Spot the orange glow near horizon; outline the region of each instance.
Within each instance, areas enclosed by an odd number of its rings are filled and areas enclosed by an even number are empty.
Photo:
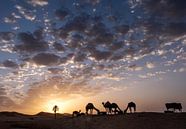
[[[52,99],[48,101],[47,101],[44,106],[43,109],[44,107],[44,111],[49,112],[53,112],[53,110],[52,110],[55,105],[57,105],[59,109],[58,113],[59,112],[63,112],[67,110],[68,109],[68,105],[67,102],[63,101],[59,99]]]

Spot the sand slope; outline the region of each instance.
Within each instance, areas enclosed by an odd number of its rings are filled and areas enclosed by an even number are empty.
[[[186,129],[186,113],[177,113],[171,114],[157,113],[150,113],[146,112],[148,113],[143,113],[127,114],[123,115],[101,116],[89,116],[73,117],[75,118],[69,117],[65,117],[59,116],[61,117],[55,120],[53,117],[41,116],[10,116],[0,116],[0,129]]]

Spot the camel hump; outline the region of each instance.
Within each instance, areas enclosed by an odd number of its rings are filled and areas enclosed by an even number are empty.
[[[88,103],[87,106],[90,107],[88,106],[93,106],[93,103]]]
[[[133,102],[129,102],[128,105],[131,106],[135,106],[137,105]]]
[[[112,107],[114,107],[114,108],[119,106],[115,103],[112,103]]]
[[[108,101],[103,105],[108,106],[110,106],[111,103]]]

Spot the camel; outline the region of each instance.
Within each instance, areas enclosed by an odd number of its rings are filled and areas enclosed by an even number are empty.
[[[135,113],[136,109],[136,104],[134,102],[130,102],[130,104],[129,102],[127,107],[124,111],[125,114],[129,108],[130,112],[131,114],[132,112],[132,108],[133,108]]]
[[[112,113],[112,109],[111,104],[108,100],[106,103],[102,102],[103,105],[105,109],[107,114],[111,114]]]
[[[114,110],[113,109],[114,114],[118,113],[119,114],[123,114],[123,112],[116,103],[112,103],[111,106]]]
[[[75,117],[76,116],[80,116],[81,114],[81,110],[77,111],[73,111],[72,116]]]
[[[110,103],[108,100],[106,103],[102,102],[102,103],[106,110],[107,114],[112,114],[113,111],[115,115],[117,112],[119,114],[124,113],[122,111],[116,103]],[[113,110],[112,111],[112,109],[113,109]]]
[[[165,105],[167,109],[168,112],[170,110],[168,109],[173,109],[173,111],[174,113],[177,108],[180,112],[182,111],[182,107],[181,103],[166,103]]]
[[[95,107],[93,104],[94,103],[88,103],[86,106],[86,114],[89,114],[88,112],[90,109],[90,114],[92,114],[93,114],[93,109],[97,111],[97,114],[100,114],[100,111],[96,108]]]

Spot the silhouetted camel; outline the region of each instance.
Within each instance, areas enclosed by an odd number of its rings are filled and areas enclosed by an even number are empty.
[[[115,113],[113,114],[122,114],[123,112],[116,103],[112,103],[111,106],[113,110],[111,111]]]
[[[130,111],[131,114],[132,112],[132,108],[133,108],[135,113],[136,109],[136,104],[133,102],[129,102],[131,103],[128,103],[127,107],[124,111],[124,113],[127,113],[128,108]]]
[[[102,106],[103,105],[105,109],[107,114],[111,114],[112,112],[112,107],[110,102],[108,100],[106,103],[102,102]]]
[[[89,110],[90,110],[90,114],[93,114],[93,110],[96,110],[98,115],[99,113],[100,115],[100,111],[96,108],[94,106],[92,103],[88,103],[85,108],[86,108],[86,113],[87,115]]]
[[[120,114],[124,113],[122,111],[116,103],[112,103],[112,105],[108,100],[106,103],[102,102],[102,103],[106,110],[107,114],[112,114],[112,113],[116,114],[116,113]]]
[[[73,111],[72,117],[73,115],[73,117],[77,116],[81,116],[81,110],[77,111]]]
[[[177,108],[180,112],[182,111],[182,107],[181,103],[166,103],[165,105],[167,109],[168,112],[169,109],[173,109],[174,113]]]

